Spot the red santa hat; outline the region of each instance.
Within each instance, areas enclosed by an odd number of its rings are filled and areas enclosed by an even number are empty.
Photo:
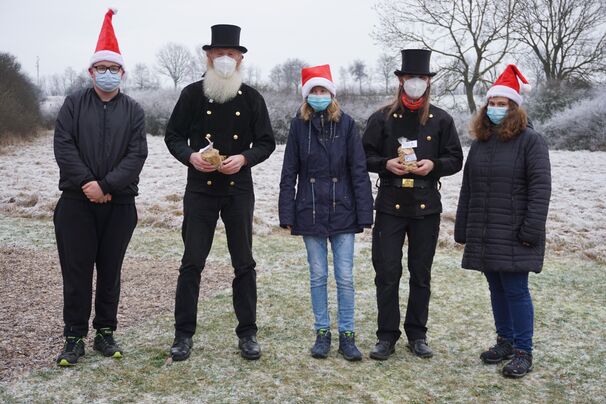
[[[320,86],[325,88],[334,96],[336,96],[336,87],[333,82],[329,64],[303,68],[301,72],[302,82],[302,94],[304,99],[307,98],[313,87]]]
[[[90,63],[91,68],[96,63],[100,61],[107,61],[114,62],[124,68],[124,61],[119,49],[118,43],[114,31],[112,23],[112,16],[117,13],[117,9],[113,8],[110,8],[105,15],[103,23],[95,51],[91,58]]]
[[[492,97],[500,96],[508,98],[520,105],[521,105],[523,100],[520,92],[529,93],[532,87],[514,64],[511,64],[506,67],[505,71],[501,74],[486,94],[486,98],[488,99]],[[519,84],[518,78],[523,83]]]

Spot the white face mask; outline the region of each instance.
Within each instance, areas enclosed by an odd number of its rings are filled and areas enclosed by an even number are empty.
[[[423,96],[427,88],[427,81],[423,79],[418,77],[414,77],[405,81],[403,87],[405,92],[408,97],[414,100],[418,99]]]
[[[232,58],[228,56],[221,56],[213,60],[214,69],[218,75],[224,78],[229,78],[235,71],[237,62]]]

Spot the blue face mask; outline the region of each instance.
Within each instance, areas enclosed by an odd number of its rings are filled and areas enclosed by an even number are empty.
[[[508,112],[508,107],[498,107],[488,106],[487,111],[487,115],[490,120],[496,125],[500,124],[502,121],[506,116]]]
[[[104,73],[95,72],[95,82],[98,87],[102,90],[106,92],[112,92],[120,87],[121,81],[121,74],[119,73],[113,74],[108,70]]]
[[[329,106],[332,101],[331,95],[320,95],[310,94],[307,98],[307,103],[317,112],[323,111]]]

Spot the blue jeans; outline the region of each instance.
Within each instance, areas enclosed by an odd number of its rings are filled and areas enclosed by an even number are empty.
[[[534,311],[532,300],[528,287],[528,273],[486,272],[485,275],[488,281],[491,297],[491,302],[497,335],[503,338],[513,341],[514,348],[523,350],[528,352],[532,352],[532,346]]]
[[[353,271],[354,233],[346,233],[325,237],[303,236],[306,247],[308,261],[310,269],[310,282],[312,307],[315,319],[315,329],[330,329],[330,320],[328,306],[327,282],[328,276],[327,238],[330,240],[333,254],[334,271],[337,289],[338,313],[338,332],[354,331],[354,294]]]

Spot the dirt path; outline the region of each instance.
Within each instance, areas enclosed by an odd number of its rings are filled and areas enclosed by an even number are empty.
[[[61,348],[63,339],[62,334],[62,283],[57,254],[53,251],[13,248],[1,246],[0,251],[0,342],[0,381],[15,379],[24,372],[54,365],[54,359]],[[174,294],[178,272],[174,269],[178,262],[126,257],[123,268],[121,300],[118,313],[119,331],[141,322],[141,319],[149,319],[159,316],[170,316],[174,307]],[[230,286],[233,271],[229,266],[219,267],[214,266],[211,271],[204,271],[200,299],[205,298]],[[89,332],[87,347],[92,346],[92,337]]]

